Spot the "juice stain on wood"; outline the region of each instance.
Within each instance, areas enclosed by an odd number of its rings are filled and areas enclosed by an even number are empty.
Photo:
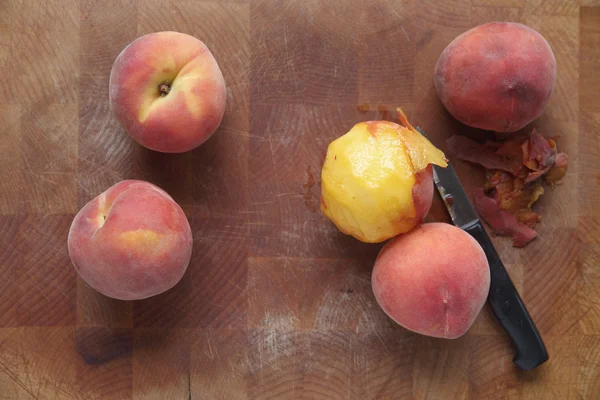
[[[370,109],[370,107],[368,103],[362,103],[357,106],[357,110],[362,113],[365,113],[369,111]]]
[[[379,104],[376,109],[380,113],[380,117],[379,120],[391,120],[392,117],[391,113],[388,108],[384,105],[383,104]],[[365,102],[366,103],[361,103],[357,106],[357,110],[362,113],[366,113],[370,111],[372,109],[371,108],[369,104]]]
[[[306,171],[307,177],[307,181],[303,184],[303,188],[305,189],[303,197],[304,197],[305,204],[308,210],[312,212],[317,212],[319,205],[318,201],[319,197],[315,195],[312,191],[312,189],[315,185],[315,181],[310,166],[307,166]],[[317,202],[314,200],[317,199]]]
[[[386,106],[381,104],[377,106],[377,109],[381,115],[381,120],[390,120],[391,117],[390,112]]]

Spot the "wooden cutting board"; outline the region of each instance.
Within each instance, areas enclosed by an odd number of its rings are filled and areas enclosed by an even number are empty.
[[[253,0],[249,1],[135,0],[4,0],[0,2],[1,129],[0,152],[0,397],[7,399],[514,399],[600,399],[600,171],[600,77],[600,2],[592,0],[517,0],[403,1]],[[453,341],[421,337],[393,324],[377,306],[370,287],[370,271],[380,245],[366,245],[340,234],[318,211],[320,169],[328,143],[359,121],[394,117],[383,111],[402,106],[412,122],[426,130],[436,145],[445,150],[445,138],[467,129],[449,117],[436,98],[431,73],[439,53],[455,36],[472,27],[491,20],[521,21],[540,31],[550,41],[558,61],[557,87],[545,114],[532,125],[548,136],[560,135],[557,146],[571,158],[564,184],[546,193],[536,208],[543,216],[538,239],[525,249],[515,250],[507,238],[493,238],[551,353],[549,362],[532,372],[519,372],[512,363],[512,346],[486,306],[466,336]],[[181,204],[189,218],[195,239],[191,266],[179,285],[163,295],[137,302],[113,301],[95,293],[77,277],[66,251],[67,232],[74,214],[92,198],[122,179],[144,179],[163,187]],[[219,61],[228,85],[228,104],[224,121],[215,136],[199,149],[179,156],[148,152],[126,136],[108,107],[108,79],[113,60],[128,43],[146,32],[174,30],[191,34],[205,41]],[[468,189],[483,180],[481,170],[451,158]],[[428,221],[448,221],[437,194]]]

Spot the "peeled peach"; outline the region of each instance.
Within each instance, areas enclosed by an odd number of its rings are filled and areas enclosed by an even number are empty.
[[[412,331],[428,336],[451,339],[465,335],[484,305],[489,291],[490,283],[490,271],[486,256],[479,243],[467,233],[453,225],[442,223],[427,223],[416,228],[410,232],[390,240],[382,249],[376,260],[372,275],[372,287],[376,300],[386,314],[398,324]]]
[[[481,25],[467,31],[457,37],[444,49],[437,62],[434,73],[435,88],[441,101],[450,114],[463,123],[476,128],[500,132],[513,132],[519,130],[540,116],[543,112],[554,90],[557,70],[556,59],[549,44],[543,36],[533,29],[523,24],[508,22],[494,22]]]
[[[344,233],[350,235],[363,242],[381,242],[412,229],[422,221],[431,206],[433,191],[432,173],[430,163],[445,167],[447,163],[443,153],[411,126],[400,110],[399,114],[402,125],[386,121],[369,121],[356,124],[349,132],[330,143],[321,173],[322,185],[321,211]]]
[[[159,152],[174,153],[186,152],[199,146],[209,139],[219,126],[224,114],[226,103],[226,87],[222,73],[214,57],[206,45],[195,37],[177,32],[157,32],[145,35],[132,42],[118,55],[111,70],[109,88],[109,101],[117,119],[132,138],[145,147]]]
[[[68,236],[68,252],[74,266],[78,273],[92,288],[109,297],[124,300],[135,300],[154,296],[171,288],[179,282],[186,270],[190,261],[192,249],[192,235],[190,225],[182,209],[165,191],[154,185],[147,182],[134,180],[125,180],[116,184],[86,204],[74,218]]]

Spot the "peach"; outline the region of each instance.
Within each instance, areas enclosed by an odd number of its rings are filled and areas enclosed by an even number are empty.
[[[182,208],[164,191],[151,183],[135,180],[125,180],[116,184],[86,204],[74,218],[68,236],[68,253],[77,272],[92,288],[109,297],[124,300],[135,300],[154,296],[171,288],[179,282],[186,270],[190,261],[192,249],[192,235],[190,226]]]
[[[442,167],[447,167],[447,162],[443,153],[411,126],[403,113],[399,110],[399,118],[402,125],[387,121],[369,121],[355,124],[350,131],[331,142],[328,147],[321,173],[321,212],[333,222],[340,231],[363,242],[375,243],[384,241],[392,237],[409,231],[422,222],[430,208],[433,194],[432,163]]]
[[[490,272],[486,256],[479,243],[467,233],[455,226],[443,223],[427,223],[389,241],[382,249],[376,260],[372,275],[372,287],[376,300],[386,314],[397,323],[407,329],[428,336],[452,339],[466,334],[485,303],[490,288]]]
[[[543,112],[554,90],[557,70],[556,59],[551,47],[544,37],[530,27],[517,23],[507,23],[496,22],[484,24],[469,30],[455,38],[441,53],[434,70],[434,82],[437,93],[441,101],[450,114],[463,123],[476,128],[500,132],[513,132],[519,130],[540,116]]]
[[[221,123],[225,111],[226,101],[226,87],[222,73],[213,55],[204,43],[198,39],[186,34],[175,32],[159,32],[148,34],[137,39],[131,43],[118,55],[111,70],[109,88],[109,101],[117,119],[130,136],[140,144],[152,150],[168,153],[177,153],[189,151],[199,146],[209,139]]]

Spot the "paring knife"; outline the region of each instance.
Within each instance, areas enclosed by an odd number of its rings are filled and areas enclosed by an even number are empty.
[[[433,165],[433,176],[435,185],[450,215],[454,225],[464,230],[477,240],[485,252],[489,264],[491,275],[490,290],[488,296],[488,301],[496,317],[514,343],[517,351],[512,361],[522,369],[527,370],[533,369],[548,360],[549,356],[543,341],[536,327],[492,243],[481,223],[452,166],[448,164],[446,168]],[[424,135],[421,129],[416,128]]]

